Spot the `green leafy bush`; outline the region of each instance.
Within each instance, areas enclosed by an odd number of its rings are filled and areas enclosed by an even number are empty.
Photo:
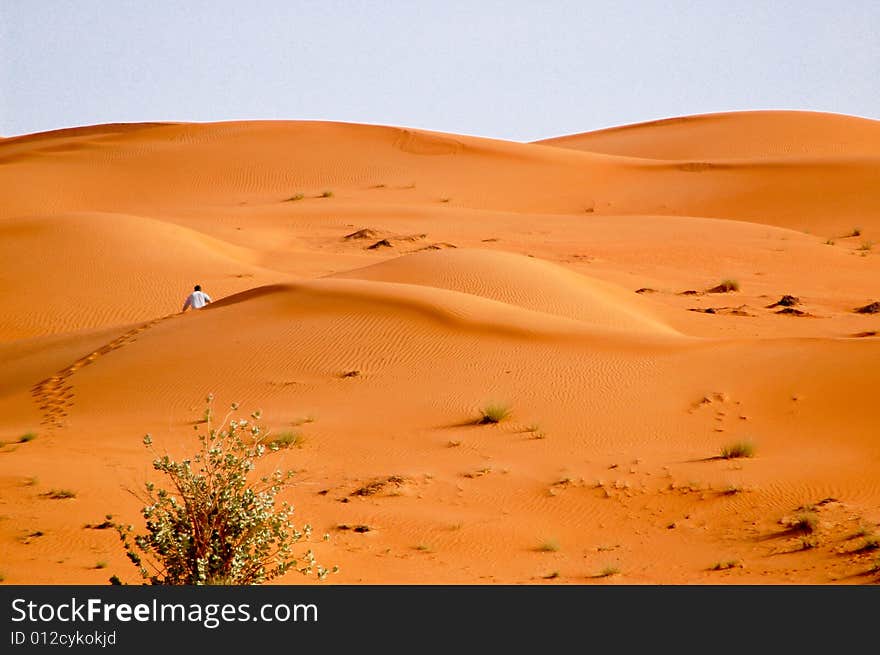
[[[153,468],[165,477],[165,487],[147,481],[143,493],[134,493],[145,505],[141,511],[146,523],[146,534],[135,534],[133,526],[115,525],[127,556],[137,567],[144,580],[157,585],[253,585],[273,580],[292,570],[324,579],[331,571],[317,564],[310,548],[297,559],[294,553],[294,545],[311,540],[312,528],[307,524],[298,530],[291,522],[294,507],[276,497],[288,484],[294,472],[277,470],[256,480],[250,480],[257,461],[279,449],[267,446],[272,437],[258,424],[260,412],[251,413],[251,420],[233,418],[238,406],[234,403],[218,428],[213,426],[213,396],[207,396],[206,426],[195,425],[201,447],[192,458],[175,460],[166,453],[153,459]],[[150,434],[142,440],[149,451],[155,454]]]

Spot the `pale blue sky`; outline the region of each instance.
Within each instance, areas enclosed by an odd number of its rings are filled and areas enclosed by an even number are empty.
[[[6,136],[84,124],[156,120],[321,119],[399,125],[517,140],[529,140],[684,114],[760,108],[821,110],[880,118],[880,1],[796,1],[588,1],[337,1],[0,0],[0,134]]]

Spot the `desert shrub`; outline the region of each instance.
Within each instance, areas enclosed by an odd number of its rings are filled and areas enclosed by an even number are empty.
[[[147,481],[143,493],[134,493],[145,505],[140,511],[146,523],[146,534],[135,534],[133,526],[116,525],[124,550],[146,581],[158,585],[247,585],[265,583],[293,570],[323,579],[331,572],[317,563],[310,548],[297,560],[294,555],[295,544],[311,541],[312,528],[306,524],[299,530],[290,523],[294,508],[276,498],[288,486],[294,472],[278,470],[254,480],[250,479],[257,461],[274,451],[266,443],[272,439],[258,423],[260,412],[251,413],[252,421],[232,418],[238,407],[235,403],[217,428],[213,426],[213,396],[208,396],[205,432],[196,424],[200,446],[194,457],[176,460],[166,454],[154,458],[152,467],[166,478],[166,488]],[[152,439],[148,433],[143,440],[148,451],[155,455]]]
[[[735,568],[739,566],[739,560],[726,560],[724,561],[720,561],[715,563],[710,569],[714,571],[718,571],[731,569]]]
[[[289,202],[294,201],[298,201],[304,199],[305,195],[301,193],[297,193],[285,200]]]
[[[725,279],[717,285],[708,290],[711,293],[723,293],[734,292],[739,291],[740,287],[739,282],[735,280],[731,279]]]
[[[555,539],[549,539],[538,546],[538,551],[543,552],[558,552],[561,548],[559,542]]]
[[[811,534],[817,530],[819,522],[818,517],[814,511],[802,511],[794,516],[788,523],[791,529],[806,534]]]
[[[749,458],[754,456],[754,446],[751,442],[745,441],[738,441],[726,445],[721,448],[720,456],[724,459]]]
[[[37,436],[34,432],[29,432],[22,435],[19,439],[19,443],[26,443],[34,440]]]
[[[880,549],[880,536],[869,534],[864,537],[864,541],[860,549],[862,551],[871,551]]]
[[[67,489],[52,489],[45,494],[48,498],[53,499],[71,499],[76,497],[76,493],[74,491]]]
[[[328,190],[324,190],[326,191],[323,191],[320,197],[325,198],[330,198],[334,195],[333,191]]]
[[[267,439],[267,444],[269,448],[275,450],[283,448],[298,447],[302,447],[305,442],[305,438],[302,433],[295,431],[286,431]]]
[[[615,566],[607,566],[601,570],[596,576],[600,578],[610,577],[616,575],[620,573],[620,569]]]
[[[508,405],[498,403],[492,403],[487,405],[480,410],[480,418],[478,422],[482,424],[498,423],[508,417],[511,411]]]

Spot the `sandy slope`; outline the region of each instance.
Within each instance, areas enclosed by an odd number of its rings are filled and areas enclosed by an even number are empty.
[[[112,572],[135,581],[111,530],[95,529],[108,513],[137,523],[137,503],[126,491],[152,475],[139,438],[149,430],[160,446],[180,455],[191,450],[204,395],[262,410],[273,430],[300,430],[304,445],[272,456],[299,473],[291,495],[300,516],[333,539],[317,548],[322,561],[342,566],[337,582],[721,583],[726,582],[876,582],[859,530],[880,530],[880,448],[874,407],[880,374],[879,318],[852,310],[880,298],[880,258],[866,244],[880,235],[880,129],[875,121],[813,113],[755,112],[676,119],[527,144],[385,127],[306,122],[115,125],[68,130],[0,140],[0,441],[0,573],[7,582],[105,582]],[[198,281],[219,301],[199,312],[177,315],[186,292]],[[785,529],[785,521],[809,504],[820,520],[812,536]],[[513,414],[499,425],[474,424],[487,402],[508,402]],[[717,459],[721,447],[740,438],[756,444],[754,459]],[[393,475],[404,480],[370,497],[351,496],[354,489]],[[768,307],[785,293],[798,296],[800,317]],[[725,277],[740,282],[738,293],[709,293]],[[52,489],[73,489],[75,499],[49,499]],[[339,525],[370,525],[366,534],[340,529]]]
[[[720,159],[778,159],[803,156],[851,158],[856,157],[876,158],[880,134],[880,124],[872,120],[828,113],[784,111],[756,111],[708,114],[673,118],[542,140],[535,143],[622,156],[667,160]]]

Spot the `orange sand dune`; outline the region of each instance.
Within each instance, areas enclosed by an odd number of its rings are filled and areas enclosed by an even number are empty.
[[[741,219],[802,229],[805,224],[832,234],[855,226],[877,230],[878,199],[871,192],[880,178],[876,156],[853,155],[743,158],[721,162],[712,159],[655,161],[412,130],[347,124],[303,122],[234,123],[127,126],[125,130],[48,133],[41,138],[12,139],[2,144],[0,159],[8,162],[0,171],[0,217],[75,211],[101,211],[166,216],[182,221],[180,214],[228,214],[243,206],[271,207],[302,192],[308,211],[323,191],[333,192],[333,208],[358,204],[369,194],[371,202],[412,205],[446,202],[452,206],[512,212],[693,215]],[[291,205],[289,212],[304,211]]]
[[[874,407],[880,375],[880,315],[854,311],[880,299],[880,218],[878,122],[807,112],[748,112],[681,118],[526,144],[390,127],[310,122],[108,125],[57,131],[0,140],[0,578],[10,583],[105,583],[110,575],[137,580],[104,516],[139,524],[138,503],[126,490],[154,478],[140,437],[150,431],[160,449],[188,455],[205,394],[262,411],[271,430],[301,432],[301,446],[272,455],[272,464],[296,469],[295,515],[332,539],[315,547],[321,562],[341,565],[338,583],[869,583],[879,579],[866,535],[880,531],[880,452]],[[196,282],[216,299],[208,308],[180,315],[182,301]],[[482,406],[505,402],[512,414],[497,425],[476,424]],[[744,439],[754,445],[754,458],[721,459],[721,447]],[[403,478],[373,496],[352,495],[360,486],[392,476]],[[785,526],[804,510],[818,521],[809,535]],[[76,497],[52,500],[48,491],[70,489]],[[738,290],[712,289],[727,278]]]
[[[202,281],[226,293],[252,285],[260,270],[254,263],[255,256],[247,250],[194,231],[156,219],[120,214],[92,213],[12,218],[0,221],[0,258],[14,264],[6,270],[7,289],[15,291],[4,304],[4,317],[0,321],[0,340],[59,333],[144,320],[180,310],[181,281]]]
[[[586,278],[558,265],[509,253],[497,251],[453,249],[418,253],[338,275],[342,277],[404,283],[456,290],[551,314],[573,318],[592,325],[641,332],[663,332],[671,330],[652,317],[644,301],[629,290],[617,288],[597,280]]]
[[[667,160],[777,158],[806,156],[845,157],[861,156],[875,158],[880,148],[880,123],[873,120],[828,113],[788,111],[755,111],[708,114],[667,119],[542,140],[536,143],[593,152],[623,156]]]

